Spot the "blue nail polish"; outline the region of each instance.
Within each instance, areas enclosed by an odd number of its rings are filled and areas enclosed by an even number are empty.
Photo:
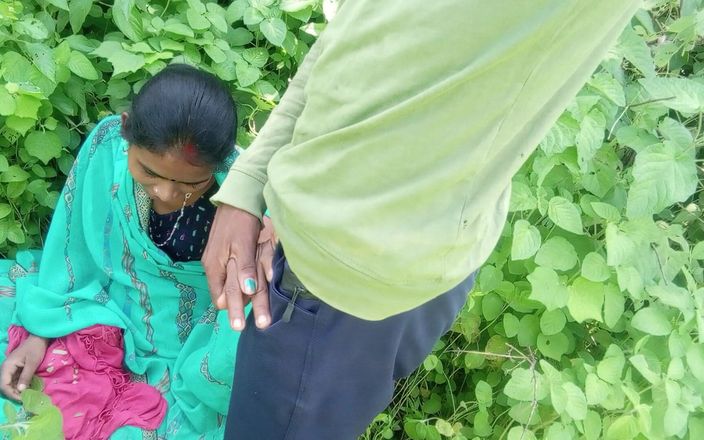
[[[251,295],[255,293],[257,288],[257,284],[255,280],[252,278],[248,278],[244,281],[245,293]]]

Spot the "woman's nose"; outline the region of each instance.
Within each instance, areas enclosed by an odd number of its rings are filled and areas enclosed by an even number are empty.
[[[163,202],[170,202],[177,198],[178,192],[173,185],[164,184],[166,185],[158,185],[153,187],[152,191],[153,197],[157,198]]]

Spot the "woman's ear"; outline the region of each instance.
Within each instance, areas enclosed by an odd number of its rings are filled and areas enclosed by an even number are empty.
[[[128,113],[126,112],[122,112],[121,115],[121,121],[123,128],[128,118]]]

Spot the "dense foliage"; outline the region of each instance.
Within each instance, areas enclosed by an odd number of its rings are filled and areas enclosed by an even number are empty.
[[[514,180],[510,217],[498,247],[479,274],[475,291],[453,328],[415,374],[400,384],[394,401],[375,421],[364,438],[457,439],[631,439],[704,438],[704,268],[702,170],[704,91],[704,2],[700,0],[648,0],[608,56]],[[194,0],[116,0],[110,4],[92,0],[0,1],[0,253],[12,255],[18,247],[37,246],[81,137],[102,114],[123,110],[130,97],[150,75],[175,58],[207,68],[231,84],[238,100],[243,133],[238,141],[246,146],[287,85],[287,80],[334,9],[335,1],[305,0],[242,0],[222,2]]]

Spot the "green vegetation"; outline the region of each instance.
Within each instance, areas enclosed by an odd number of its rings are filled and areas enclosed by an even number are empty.
[[[702,169],[704,93],[704,2],[700,0],[649,0],[616,45],[514,180],[510,217],[499,245],[478,276],[477,287],[455,325],[417,372],[400,384],[394,401],[375,421],[364,438],[456,439],[629,439],[704,438],[704,267]],[[0,1],[0,254],[12,256],[18,247],[36,247],[82,136],[100,116],[123,110],[131,95],[149,76],[174,59],[210,69],[230,84],[239,104],[242,133],[238,142],[247,145],[285,88],[287,80],[326,21],[320,0],[246,0],[211,2],[196,0],[116,0],[112,2],[85,0]]]

